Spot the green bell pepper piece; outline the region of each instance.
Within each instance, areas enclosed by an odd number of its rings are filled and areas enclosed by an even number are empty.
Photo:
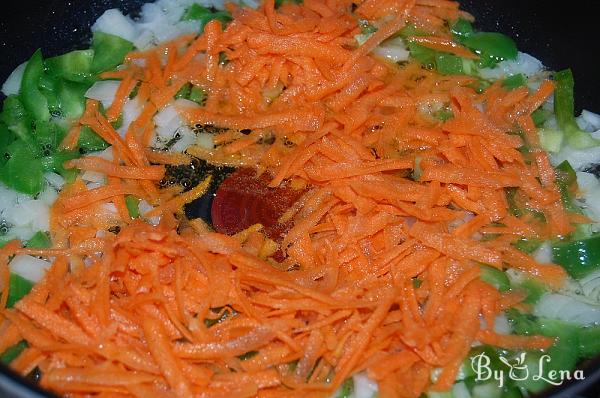
[[[33,286],[32,282],[16,274],[12,273],[11,272],[9,282],[9,287],[7,303],[7,308],[12,308],[16,302],[20,300],[29,293]]]
[[[57,85],[57,94],[61,112],[64,117],[71,119],[77,119],[82,115],[85,109],[85,93],[89,87],[89,84],[78,83],[70,81],[60,81]]]
[[[339,392],[336,396],[335,398],[349,398],[354,396],[354,382],[352,377],[350,377],[345,380],[340,388]]]
[[[576,174],[569,162],[565,160],[557,166],[555,171],[556,177],[556,183],[561,195],[561,199],[566,209],[570,211],[582,214],[583,212],[581,208],[575,204],[572,193],[574,185],[576,189],[577,178]]]
[[[132,195],[127,195],[125,198],[126,206],[128,210],[129,216],[132,218],[139,218],[140,216],[139,205],[140,199]]]
[[[29,240],[26,246],[29,248],[47,248],[51,247],[51,242],[49,237],[47,233],[42,231],[37,231]]]
[[[210,9],[202,6],[194,2],[190,7],[186,9],[181,19],[183,21],[199,21],[201,26],[202,32],[205,25],[210,21],[214,19],[220,20],[224,26],[226,24],[232,20],[231,14],[227,11],[218,11],[214,9]]]
[[[13,133],[15,137],[24,142],[32,151],[37,147],[32,135],[32,122],[28,115],[26,110],[18,96],[11,95],[5,99],[2,113],[0,117],[1,121],[5,123],[8,129]]]
[[[580,354],[582,358],[590,358],[594,356],[600,352],[600,326],[590,326],[579,329],[579,348]]]
[[[134,49],[133,43],[122,38],[114,35],[102,32],[95,32],[92,41],[92,48],[94,55],[91,67],[91,73],[97,73],[113,69],[117,66],[123,63],[125,56]]]
[[[3,364],[8,365],[16,358],[21,354],[21,352],[28,348],[27,342],[23,340],[9,348],[3,353],[0,356],[0,360]]]
[[[51,122],[36,122],[34,129],[34,137],[38,145],[41,149],[40,154],[43,156],[48,156],[55,151],[62,141],[66,133],[58,124]]]
[[[464,39],[463,44],[480,56],[479,65],[481,67],[491,67],[504,60],[513,60],[517,58],[518,52],[515,42],[510,38],[503,34],[495,32],[478,32],[470,35]]]
[[[90,49],[85,50],[77,50],[58,56],[50,58],[45,61],[48,72],[50,75],[71,81],[78,82],[88,81],[93,75],[92,70],[92,66],[94,58],[94,50]]]
[[[522,238],[513,243],[513,246],[519,250],[525,253],[530,254],[532,253],[540,247],[542,243],[541,241],[537,239],[532,239]]]
[[[29,115],[36,120],[47,121],[50,119],[50,113],[48,107],[48,102],[45,96],[40,92],[39,87],[40,80],[44,72],[43,58],[42,57],[41,50],[38,49],[27,63],[23,76],[20,91],[20,97]]]
[[[20,192],[31,195],[37,195],[43,188],[43,169],[41,161],[37,159],[25,143],[19,140],[17,140],[10,145],[6,150],[10,157],[0,171],[0,181],[4,182],[9,187]]]
[[[462,42],[463,41],[474,33],[474,29],[471,23],[463,18],[459,18],[458,20],[451,25],[451,30],[453,37],[456,41]]]
[[[554,76],[555,85],[554,102],[554,110],[558,126],[564,132],[567,143],[574,149],[584,149],[600,145],[600,141],[595,139],[588,133],[580,129],[576,122],[574,114],[574,81],[572,72],[569,68],[558,72]]]
[[[197,86],[192,86],[189,96],[189,100],[193,101],[203,106],[205,104],[206,100],[206,95],[205,91],[201,88]]]
[[[573,278],[578,279],[599,268],[600,268],[600,233],[587,238],[568,242],[559,242],[554,244],[552,248],[553,260],[556,263],[561,265]]]
[[[40,79],[39,86],[40,91],[46,99],[48,103],[48,108],[52,116],[53,115],[60,115],[60,106],[57,95],[56,91],[57,83],[58,81],[56,77],[48,75],[47,73],[43,73]]]
[[[13,133],[9,129],[4,122],[0,122],[0,167],[6,163],[7,159],[5,155],[7,147],[13,142],[15,138]]]
[[[503,80],[502,85],[505,89],[511,90],[524,86],[527,84],[527,80],[525,76],[521,73],[510,76]]]
[[[407,46],[412,57],[419,62],[424,66],[429,69],[435,69],[436,51],[420,45],[416,43],[412,42],[408,42]]]
[[[109,145],[89,127],[85,126],[81,130],[80,136],[78,141],[78,145],[81,151],[88,152],[98,151],[106,149]]]
[[[484,265],[480,265],[480,279],[485,282],[497,288],[500,292],[504,292],[510,290],[510,281],[506,274],[502,271],[496,268],[490,266]]]
[[[66,161],[74,159],[79,156],[79,152],[73,151],[62,150],[54,153],[52,155],[46,156],[40,159],[42,164],[43,170],[47,172],[52,171],[57,173],[64,177],[68,181],[73,181],[78,172],[76,169],[66,169],[63,165]]]
[[[452,54],[445,53],[441,52],[437,52],[435,56],[435,62],[436,68],[439,73],[443,75],[452,75],[463,74],[463,62],[461,58]]]
[[[536,127],[541,127],[544,122],[549,119],[552,114],[551,112],[547,110],[542,108],[538,108],[531,115]]]

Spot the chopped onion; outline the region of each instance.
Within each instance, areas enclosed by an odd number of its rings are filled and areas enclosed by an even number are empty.
[[[214,144],[213,137],[211,134],[207,133],[198,133],[197,136],[196,140],[196,144],[205,149],[210,150],[214,149]]]
[[[138,99],[134,98],[135,99],[128,99],[125,103],[123,107],[123,121],[122,126],[117,130],[123,138],[132,122],[136,120],[140,115],[143,109],[143,108]]]
[[[583,110],[581,115],[580,118],[581,119],[588,123],[591,127],[592,131],[599,130],[600,128],[600,115],[586,110]]]
[[[19,94],[22,79],[25,68],[26,68],[27,62],[24,62],[15,68],[4,83],[1,90],[3,94],[7,96],[11,95],[15,95]]]
[[[546,241],[533,253],[533,256],[536,261],[541,264],[548,264],[552,263],[552,248],[550,242]]]
[[[600,305],[595,305],[585,301],[585,297],[575,297],[563,294],[554,293],[550,293],[542,296],[534,309],[534,314],[538,316],[552,319],[556,319],[585,326],[592,325],[600,322]]]
[[[87,98],[96,100],[100,101],[105,109],[108,109],[111,105],[115,97],[117,91],[120,85],[120,82],[115,80],[107,80],[103,81],[99,81],[95,83],[86,91],[85,96]]]
[[[109,9],[102,14],[96,21],[91,28],[92,32],[100,31],[106,33],[118,36],[126,40],[133,42],[138,35],[136,25],[132,19],[126,16],[118,9]]]
[[[50,262],[28,255],[16,255],[10,263],[9,265],[11,272],[12,272],[32,282],[37,283],[43,278],[47,269],[51,266]]]
[[[169,149],[172,152],[184,152],[187,148],[196,143],[196,136],[194,132],[190,128],[186,126],[182,126],[176,131],[180,136],[179,140]]]
[[[371,379],[364,373],[358,373],[353,376],[354,388],[354,392],[355,398],[373,398],[378,391],[378,387],[377,382]]]
[[[600,182],[594,174],[585,172],[576,172],[577,179],[577,183],[582,202],[582,206],[586,214],[589,217],[597,223],[600,223]]]
[[[56,173],[52,172],[48,172],[44,174],[44,177],[48,184],[57,191],[61,190],[63,187],[65,183],[65,179],[60,175]]]
[[[498,79],[513,75],[519,74],[520,73],[528,77],[531,77],[543,71],[543,64],[531,55],[525,53],[519,52],[516,60],[506,60],[499,63],[493,68],[484,68],[479,71],[482,78],[489,79]]]
[[[398,37],[393,39],[387,40],[374,49],[374,53],[393,62],[405,61],[409,59],[410,52],[408,50],[402,38]]]
[[[88,170],[84,172],[81,176],[82,180],[89,182],[97,183],[100,184],[104,185],[106,182],[106,176],[102,173]]]

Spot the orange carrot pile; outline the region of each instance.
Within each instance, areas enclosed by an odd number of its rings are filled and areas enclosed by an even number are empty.
[[[56,257],[44,279],[12,310],[4,310],[0,347],[25,339],[30,346],[10,365],[22,375],[39,366],[42,386],[69,396],[156,397],[250,397],[329,396],[350,376],[363,370],[380,384],[379,397],[417,397],[428,390],[445,391],[452,387],[461,365],[475,340],[507,349],[544,349],[554,341],[544,336],[507,336],[494,333],[493,320],[511,306],[524,307],[522,292],[500,292],[480,279],[481,264],[521,270],[551,286],[560,286],[566,275],[560,266],[539,263],[510,244],[522,237],[543,239],[573,231],[572,219],[563,206],[546,153],[539,149],[531,113],[553,92],[552,82],[544,82],[536,93],[521,89],[510,92],[496,84],[480,94],[473,87],[474,79],[467,76],[441,76],[412,62],[400,67],[371,55],[371,50],[408,23],[432,35],[429,39],[415,38],[422,45],[464,56],[467,50],[453,43],[444,22],[463,16],[456,2],[441,0],[364,0],[354,13],[378,26],[378,31],[360,47],[353,38],[361,30],[347,0],[304,0],[302,5],[286,3],[276,9],[270,0],[257,10],[228,5],[235,19],[224,29],[216,19],[208,23],[200,37],[186,36],[144,52],[131,53],[124,68],[109,75],[123,80],[106,118],[91,100],[79,124],[90,127],[113,147],[115,161],[92,158],[69,161],[66,166],[105,174],[109,184],[89,191],[80,179],[64,190],[53,209],[51,226],[55,248],[33,252],[10,245],[0,251],[0,269],[15,252]],[[215,137],[215,150],[192,146],[187,153],[217,164],[253,167],[260,173],[269,173],[272,187],[288,184],[309,189],[283,217],[294,223],[279,246],[286,258],[280,264],[260,253],[274,252],[273,243],[256,227],[232,238],[209,231],[199,223],[179,224],[174,216],[184,204],[203,194],[210,180],[183,194],[156,188],[165,168],[149,161],[183,163],[187,158],[149,151],[154,114],[170,102],[182,86],[190,82],[207,92],[206,105],[178,109],[191,124],[212,124],[229,130]],[[111,126],[135,85],[143,111],[122,139]],[[142,198],[155,207],[146,216],[162,216],[158,227],[129,219],[124,203],[126,194]],[[507,188],[520,187],[514,201],[544,216],[545,220],[518,218],[508,212]],[[450,109],[454,116],[443,123],[431,115],[430,109]],[[120,233],[97,236],[96,230],[120,225]],[[518,149],[525,144],[534,149],[526,155]],[[262,138],[271,135],[276,139],[268,145]],[[239,129],[252,129],[250,135],[238,134]],[[118,212],[106,211],[111,203]]]

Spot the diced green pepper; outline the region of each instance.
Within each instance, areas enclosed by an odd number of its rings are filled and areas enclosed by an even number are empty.
[[[567,143],[574,149],[583,149],[600,145],[600,141],[596,140],[588,133],[580,129],[576,122],[574,114],[574,81],[572,72],[569,68],[558,72],[554,76],[555,85],[554,102],[554,111],[559,128],[564,132]]]
[[[545,285],[538,280],[533,278],[527,279],[519,285],[519,288],[525,290],[527,293],[527,297],[522,301],[526,304],[533,304],[537,303],[543,294],[546,293],[547,289],[546,285]]]
[[[600,233],[586,239],[582,239],[568,242],[559,242],[554,244],[552,248],[553,260],[556,263],[561,265],[573,278],[578,279],[599,268],[600,268]]]
[[[16,302],[20,300],[30,292],[33,286],[33,283],[17,274],[11,273],[9,281],[9,288],[7,302],[7,308],[12,308]]]
[[[556,183],[561,194],[561,199],[566,209],[572,212],[582,213],[580,207],[575,204],[571,193],[576,187],[577,178],[575,171],[572,167],[569,162],[565,160],[561,164],[556,167]]]
[[[125,197],[126,206],[128,210],[129,216],[132,218],[139,218],[140,216],[139,205],[140,199],[132,195],[129,195]]]
[[[451,27],[451,31],[454,39],[460,42],[464,41],[468,37],[474,33],[474,29],[471,23],[463,18],[459,18]]]
[[[102,32],[95,32],[92,41],[92,49],[94,53],[91,69],[92,73],[97,73],[113,69],[117,66],[123,63],[125,56],[134,49],[133,43],[118,36]]]
[[[512,245],[515,247],[519,250],[525,253],[530,254],[532,253],[540,247],[542,243],[539,239],[535,239],[522,238],[518,240]]]
[[[534,122],[537,127],[538,127],[542,126],[545,121],[549,119],[552,114],[551,112],[543,108],[538,108],[531,115]]]
[[[181,19],[183,21],[199,21],[202,31],[203,31],[205,25],[211,20],[216,19],[222,22],[222,24],[226,24],[232,20],[231,14],[227,11],[218,11],[214,9],[210,9],[202,6],[194,2],[190,7],[186,9]]]
[[[58,78],[51,76],[46,73],[43,73],[40,79],[39,86],[40,91],[44,96],[48,103],[48,108],[52,115],[60,113],[60,106],[57,94],[56,89]]]
[[[60,81],[57,86],[57,94],[61,112],[64,117],[71,119],[79,118],[83,113],[85,109],[85,93],[89,87],[89,84],[85,84],[68,81]]]
[[[69,160],[77,158],[80,154],[75,151],[62,150],[49,155],[44,157],[40,159],[44,171],[52,171],[58,173],[69,182],[73,181],[78,172],[76,169],[67,169],[64,167],[64,163]]]
[[[503,271],[493,267],[485,265],[480,265],[480,279],[485,282],[493,286],[500,291],[503,292],[510,290],[510,281],[506,274]]]
[[[197,86],[192,86],[189,96],[189,100],[193,101],[199,104],[200,105],[204,105],[206,101],[206,95],[205,91],[201,88]]]
[[[31,195],[36,195],[43,189],[43,170],[42,163],[34,155],[24,142],[17,140],[6,149],[10,157],[0,171],[0,180],[5,183],[8,187],[20,192]]]
[[[86,127],[82,127],[78,143],[79,148],[85,152],[99,151],[107,148],[108,144],[89,127],[85,126]]]
[[[455,75],[463,73],[463,63],[461,58],[452,54],[438,52],[435,56],[435,60],[436,68],[439,73],[443,75]]]
[[[0,167],[5,164],[7,159],[4,155],[6,152],[6,148],[13,142],[15,138],[13,133],[9,129],[4,122],[0,122]]]
[[[579,348],[580,354],[582,358],[590,358],[594,356],[600,352],[600,326],[593,325],[595,326],[590,326],[579,329]]]
[[[337,394],[335,398],[349,398],[354,396],[354,382],[352,377],[350,377],[345,380],[340,388],[339,393]]]
[[[28,348],[27,342],[23,340],[9,348],[3,353],[0,356],[0,360],[3,364],[8,365],[16,358],[21,354],[21,352]]]
[[[66,133],[58,124],[51,122],[40,122],[35,122],[35,126],[33,131],[36,142],[41,149],[40,154],[44,156],[50,155],[60,144]]]
[[[45,61],[48,72],[50,75],[71,81],[78,82],[88,81],[93,76],[92,69],[92,65],[94,58],[94,50],[89,49],[87,50],[77,50],[58,56],[50,58]]]
[[[479,32],[471,34],[463,40],[465,46],[472,50],[480,56],[479,65],[481,67],[491,67],[504,60],[513,60],[517,58],[518,52],[515,42],[510,38],[502,33],[494,32]]]
[[[31,130],[32,128],[32,122],[18,96],[11,95],[6,98],[3,105],[3,110],[0,117],[7,127],[15,136],[17,138],[25,143],[32,151],[36,149],[36,144],[33,138]]]
[[[47,233],[42,231],[39,231],[31,237],[27,243],[27,247],[30,248],[48,248],[51,246],[51,242],[49,237]]]
[[[436,51],[420,45],[416,43],[412,42],[408,42],[408,48],[411,56],[423,65],[429,69],[435,69],[435,63]]]
[[[24,71],[20,91],[20,97],[29,115],[36,120],[47,121],[50,119],[50,115],[48,107],[48,102],[45,96],[40,92],[39,87],[40,80],[44,71],[43,59],[42,57],[41,50],[38,49],[29,60]]]
[[[527,80],[525,76],[521,73],[510,76],[503,80],[502,85],[505,89],[511,90],[524,86],[527,84]]]

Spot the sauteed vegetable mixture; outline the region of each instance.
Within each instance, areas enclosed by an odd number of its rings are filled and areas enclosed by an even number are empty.
[[[48,58],[39,50],[10,76],[2,88],[6,96],[0,116],[0,342],[3,363],[63,396],[160,397],[524,397],[570,378],[586,377],[575,366],[600,352],[600,184],[596,176],[600,159],[600,116],[587,112],[574,116],[572,72],[550,72],[502,33],[477,31],[474,18],[450,0],[285,0],[221,4],[198,0],[159,1],[145,5],[136,20],[110,9],[94,24],[91,47]]]

